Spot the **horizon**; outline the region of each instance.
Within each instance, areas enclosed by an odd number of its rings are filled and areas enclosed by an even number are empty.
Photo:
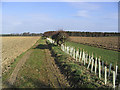
[[[8,33],[19,33],[26,32],[39,33],[43,33],[47,31],[56,30],[62,29],[66,31],[66,30],[84,32],[119,32],[118,29],[118,2],[3,2],[2,5],[2,12],[3,18],[2,16],[3,22],[2,21],[3,27],[3,31],[1,32],[5,34]]]
[[[41,32],[2,33],[2,34],[23,34],[23,33],[29,33],[32,34],[32,33],[35,33],[35,34],[44,34],[45,32],[49,32],[49,31],[46,31],[42,33]],[[95,33],[120,33],[120,32],[95,32]],[[85,32],[85,31],[65,31],[65,32]],[[54,31],[59,31],[59,30],[54,30]],[[93,32],[90,32],[90,33],[93,33]],[[52,30],[51,30],[52,31]],[[87,32],[87,31],[86,31]]]

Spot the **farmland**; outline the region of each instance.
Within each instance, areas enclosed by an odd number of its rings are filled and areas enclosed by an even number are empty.
[[[109,79],[107,80],[107,84],[105,84],[104,75],[102,72],[101,78],[102,76],[101,80],[98,76],[98,72],[96,75],[88,69],[86,68],[88,64],[84,65],[80,62],[76,62],[76,60],[68,54],[62,51],[61,47],[56,45],[57,44],[51,44],[47,39],[38,37],[3,37],[4,40],[4,38],[8,38],[12,39],[11,42],[16,38],[23,38],[18,40],[20,44],[20,42],[19,40],[25,45],[22,46],[28,45],[28,43],[31,43],[31,46],[28,46],[25,51],[23,51],[21,55],[17,57],[16,56],[15,62],[10,66],[12,67],[9,71],[4,73],[3,76],[4,87],[9,87],[28,88],[62,88],[66,87],[79,88],[104,88],[111,87],[113,86],[112,81],[113,80]],[[94,56],[102,56],[102,61],[105,61],[105,64],[107,61],[107,68],[108,68],[110,63],[111,63],[115,66],[117,61],[118,63],[118,56],[119,52],[90,46],[86,45],[81,45],[83,44],[68,41],[68,42],[64,43],[68,46],[71,46],[76,48],[81,48],[83,49],[92,55],[93,52]],[[119,62],[118,64],[118,68],[120,66]],[[112,78],[112,72],[110,77],[111,78]],[[16,44],[18,45],[17,41],[16,39]],[[118,84],[118,78],[117,80],[117,86]],[[15,44],[14,48],[16,46]],[[5,53],[4,51],[3,54]],[[119,71],[118,74],[119,76]]]
[[[14,68],[13,67],[11,68],[15,70],[10,70],[10,71],[3,74],[3,82],[6,82],[3,85],[4,89],[6,87],[8,88],[9,86],[9,89],[12,82],[12,87],[25,88],[29,87],[30,88],[56,88],[69,87],[69,85],[67,81],[64,76],[64,75],[61,74],[56,64],[55,63],[53,56],[52,58],[47,44],[46,44],[45,40],[40,39],[40,40],[37,41],[36,44],[31,47],[28,51],[24,53],[20,56],[17,59],[17,64],[14,64]],[[28,60],[24,63],[24,66],[22,61]],[[14,78],[18,78],[16,79],[14,81]],[[20,69],[19,71],[18,73],[18,69]]]
[[[34,46],[34,43],[41,37],[2,37],[2,64],[4,68],[4,65],[8,65],[8,63],[10,63],[14,61],[14,59],[22,53],[29,49],[33,44]]]
[[[119,37],[70,37],[70,41],[79,43],[84,44],[85,44],[98,47],[112,50],[117,50],[118,52],[119,48],[119,44],[118,41]]]

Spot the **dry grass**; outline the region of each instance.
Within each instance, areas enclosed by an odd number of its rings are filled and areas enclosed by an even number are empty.
[[[2,38],[2,64],[4,68],[7,64],[8,65],[14,61],[14,59],[22,53],[24,52],[34,45],[35,43],[40,37],[1,37],[0,38]]]
[[[99,47],[113,50],[117,50],[118,52],[119,48],[118,41],[118,37],[70,37],[70,41],[76,42],[89,45]]]

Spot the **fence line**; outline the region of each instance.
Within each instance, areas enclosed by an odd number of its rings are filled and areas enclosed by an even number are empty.
[[[91,72],[95,71],[95,76],[97,73],[97,69],[98,71],[98,73],[100,80],[102,75],[103,78],[104,76],[105,82],[106,85],[107,83],[107,78],[109,78],[111,74],[111,71],[113,71],[112,72],[113,74],[113,82],[112,80],[113,84],[113,88],[115,88],[115,82],[117,78],[117,72],[118,68],[117,64],[116,67],[115,71],[110,70],[112,69],[111,68],[112,66],[111,62],[109,68],[108,77],[107,74],[107,70],[108,72],[107,66],[104,66],[104,61],[101,61],[99,56],[99,58],[96,57],[94,60],[93,54],[93,52],[91,57],[89,53],[88,55],[88,53],[83,50],[85,49],[81,50],[83,49],[77,49],[77,50],[73,47],[65,45],[62,44],[61,46],[61,50],[68,54],[76,60],[77,63],[77,61],[83,63],[83,65],[88,64],[87,67],[87,69],[89,69],[91,65]],[[48,38],[46,39],[50,41],[50,43],[55,43],[55,41],[50,38]]]

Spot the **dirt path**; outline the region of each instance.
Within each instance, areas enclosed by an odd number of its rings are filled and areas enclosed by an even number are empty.
[[[25,53],[25,54],[19,61],[11,75],[8,81],[9,85],[9,86],[13,85],[16,79],[18,73],[21,68],[25,63],[26,61],[29,57],[32,52],[32,50],[29,50],[29,51]]]

